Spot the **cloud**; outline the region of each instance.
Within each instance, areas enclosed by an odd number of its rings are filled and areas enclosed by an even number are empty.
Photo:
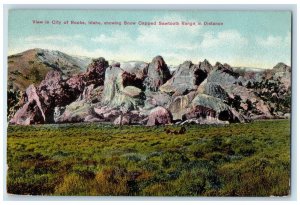
[[[36,35],[34,36],[29,36],[25,38],[24,39],[25,42],[39,42],[52,41],[56,41],[67,42],[75,39],[79,40],[77,39],[81,39],[84,38],[80,35],[69,36],[63,35],[57,35],[41,36]]]
[[[257,36],[251,37],[246,33],[242,33],[243,30],[231,29],[218,31],[220,28],[211,28],[209,33],[207,27],[201,26],[139,26],[130,30],[125,27],[119,27],[110,33],[98,31],[93,36],[93,32],[87,34],[67,35],[61,34],[57,35],[35,36],[29,36],[9,42],[9,54],[20,52],[33,48],[41,48],[57,50],[73,55],[92,57],[104,57],[109,60],[123,61],[132,60],[139,60],[149,62],[157,55],[162,55],[167,64],[176,65],[180,64],[186,60],[190,60],[196,63],[206,58],[213,64],[217,61],[224,63],[228,63],[234,66],[240,66],[263,65],[263,67],[268,67],[273,63],[274,59],[289,63],[287,59],[291,56],[289,52],[284,50],[290,48],[291,40],[291,34],[289,33],[285,36],[281,36],[271,35],[264,38]],[[164,16],[156,16],[148,21],[177,22],[197,22],[197,19],[187,18],[171,12]]]
[[[191,58],[197,51],[199,44],[197,40],[201,34],[200,32],[202,28],[198,26],[139,26],[134,34],[134,35],[125,30],[121,31],[115,31],[110,34],[105,34],[103,33],[97,36],[90,38],[90,41],[96,43],[98,47],[106,48],[105,56],[108,56],[115,60],[132,60],[132,58],[139,60],[150,61],[155,55],[162,55],[167,62],[174,64],[182,63],[187,58],[185,57]],[[188,22],[195,21],[197,20],[183,18],[182,16],[176,14],[173,14],[161,17],[155,17],[149,21],[164,22],[179,22],[183,21]]]
[[[120,44],[125,42],[126,43],[132,43],[133,39],[130,37],[129,33],[119,31],[116,31],[111,34],[112,35],[102,34],[98,35],[100,36],[93,37],[92,36],[91,41],[103,44],[111,45],[114,44]]]
[[[216,33],[207,32],[203,35],[203,39],[200,46],[204,49],[210,49],[221,48],[227,46],[228,49],[228,45],[229,46],[236,49],[237,48],[241,48],[247,45],[248,43],[248,39],[242,36],[238,31],[234,30],[226,30],[215,34]]]
[[[202,27],[194,26],[189,26],[185,27],[179,26],[158,26],[156,27],[142,26],[137,29],[135,37],[128,32],[118,30],[113,32],[109,35],[103,33],[97,36],[89,38],[78,35],[71,36],[57,35],[41,36],[43,37],[33,36],[29,36],[23,40],[27,43],[18,46],[18,51],[21,52],[28,49],[36,47],[62,51],[72,55],[86,56],[91,57],[105,57],[106,59],[119,61],[134,60],[151,61],[151,59],[157,55],[162,55],[168,64],[178,65],[186,60],[191,60],[196,63],[205,58],[222,60],[223,58],[216,53],[214,48],[221,46],[227,46],[228,52],[228,44],[234,45],[233,39],[237,42],[240,47],[248,42],[236,31],[232,30],[224,31],[215,34],[202,32]],[[155,21],[162,21],[166,22],[171,21],[194,21],[174,16],[162,18],[154,18]],[[202,43],[199,39],[203,39]],[[10,53],[17,51],[13,50]]]
[[[289,31],[286,36],[278,36],[270,35],[265,38],[260,37],[256,37],[256,41],[257,45],[264,47],[274,47],[272,48],[279,47],[289,47],[291,44],[291,34]]]
[[[140,26],[138,29],[139,35],[137,39],[137,43],[147,46],[149,48],[157,48],[158,44],[161,49],[166,50],[170,50],[176,49],[180,51],[180,49],[185,50],[185,49],[190,50],[194,49],[196,42],[196,38],[200,36],[200,34],[202,27],[200,26],[184,26],[180,25],[178,26]],[[177,22],[181,23],[183,21],[188,22],[198,22],[194,19],[188,19],[176,14],[172,14],[167,16],[159,17],[155,17],[150,21],[163,22]]]

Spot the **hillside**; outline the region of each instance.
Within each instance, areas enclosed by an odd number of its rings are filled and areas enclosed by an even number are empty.
[[[11,116],[15,111],[14,107],[19,105],[17,105],[20,98],[23,94],[27,87],[32,84],[37,85],[43,80],[48,72],[52,70],[56,70],[61,71],[64,77],[66,78],[76,73],[83,72],[91,61],[90,58],[83,57],[81,58],[73,56],[68,55],[59,51],[54,51],[43,49],[31,49],[14,55],[8,56],[8,116]]]

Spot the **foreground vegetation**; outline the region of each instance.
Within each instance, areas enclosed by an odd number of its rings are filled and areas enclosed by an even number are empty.
[[[96,124],[73,124],[22,126],[8,126],[7,151],[8,165],[7,188],[9,193],[18,194],[47,195],[110,195],[175,196],[268,196],[273,195],[280,196],[289,194],[290,186],[290,122],[286,120],[277,120],[275,121],[259,121],[246,124],[232,124],[224,126],[206,126],[192,125],[186,126],[186,133],[177,135],[165,133],[165,127],[153,127],[131,126],[115,127],[110,125]],[[167,129],[178,129],[181,127],[171,126]]]

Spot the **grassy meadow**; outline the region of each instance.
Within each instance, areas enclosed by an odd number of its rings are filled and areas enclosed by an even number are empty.
[[[7,189],[9,193],[16,194],[45,195],[90,195],[154,196],[281,196],[290,194],[290,120],[266,120],[242,124],[233,124],[221,126],[203,125],[187,125],[185,134],[167,134],[164,127],[125,126],[119,127],[94,123],[90,124],[71,124],[20,126],[8,126],[7,147],[7,163],[9,168],[7,174]],[[179,130],[180,126],[168,126],[168,129]]]

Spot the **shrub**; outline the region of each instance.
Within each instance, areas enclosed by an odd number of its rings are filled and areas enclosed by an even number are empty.
[[[89,185],[85,179],[77,174],[73,173],[70,174],[64,177],[62,184],[55,188],[55,192],[54,195],[88,195],[88,185]]]

